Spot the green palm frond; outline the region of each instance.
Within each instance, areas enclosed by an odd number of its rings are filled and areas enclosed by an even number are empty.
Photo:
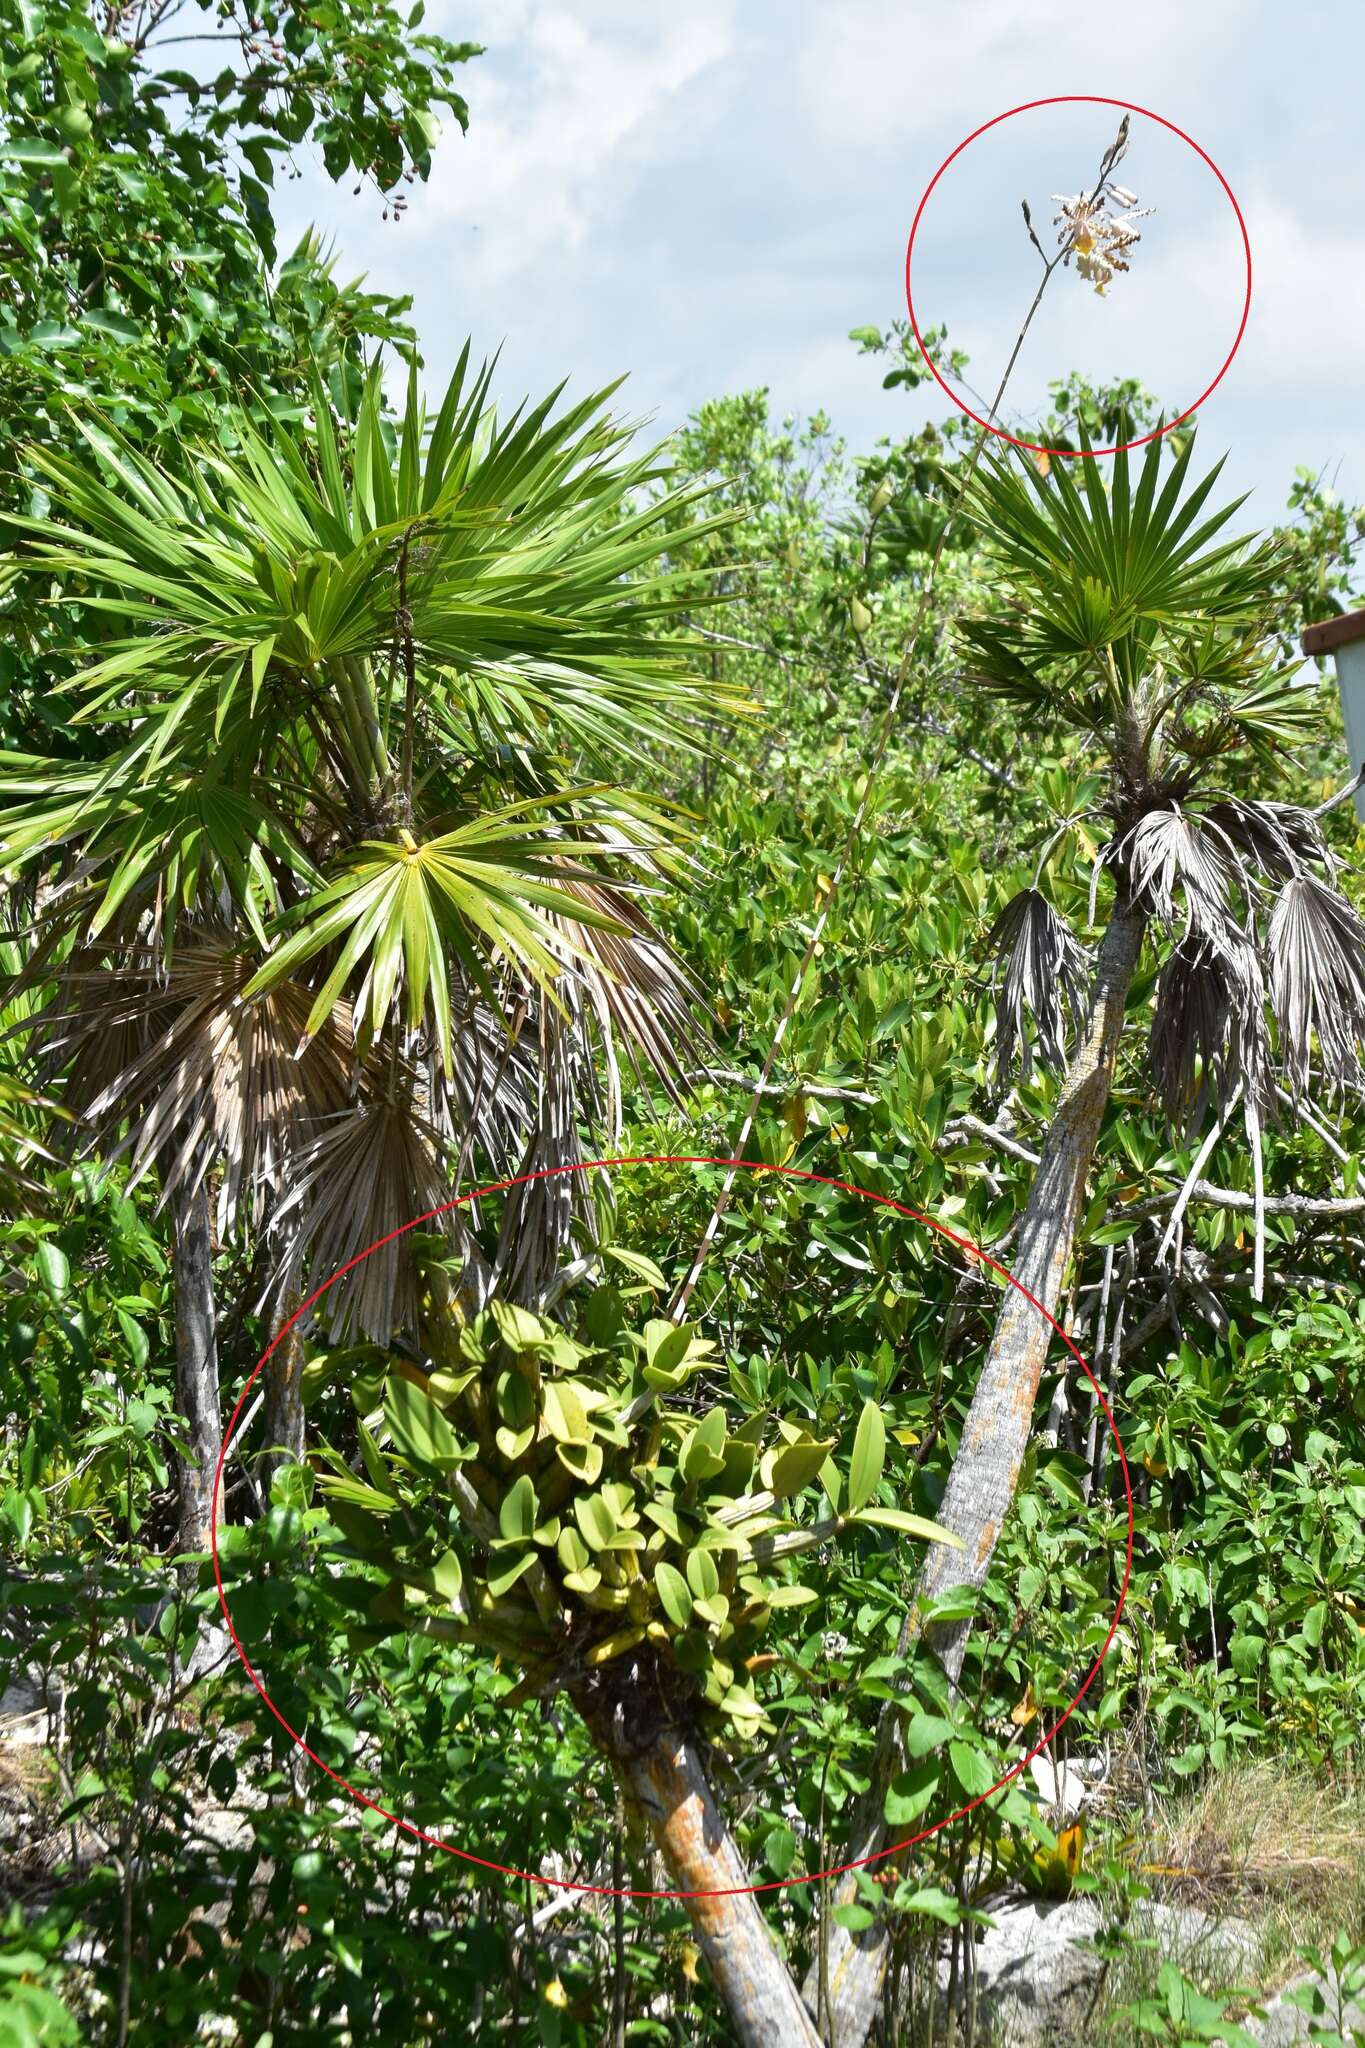
[[[0,1214],[41,1204],[49,1193],[29,1169],[31,1162],[39,1159],[49,1164],[61,1164],[58,1156],[51,1150],[33,1126],[40,1120],[67,1119],[70,1114],[43,1094],[25,1085],[10,1073],[0,1072]]]
[[[1161,481],[1162,444],[1150,442],[1134,483],[1126,452],[1115,456],[1108,490],[1093,459],[1054,464],[1047,475],[994,450],[985,457],[966,499],[1003,581],[1011,616],[965,621],[960,628],[978,679],[1036,708],[1053,702],[1097,731],[1111,729],[1147,672],[1162,668],[1180,689],[1194,681],[1219,690],[1265,669],[1259,646],[1271,545],[1220,537],[1244,500],[1204,513],[1223,463],[1187,488],[1193,440],[1189,440]]]
[[[493,1003],[497,1002],[493,976],[499,964],[510,965],[525,983],[551,992],[577,947],[564,933],[566,924],[620,929],[614,914],[585,885],[602,878],[609,843],[591,831],[604,792],[590,788],[504,807],[420,842],[404,830],[397,843],[368,839],[346,853],[341,873],[282,920],[288,935],[258,971],[246,994],[260,994],[325,952],[336,953],[309,1013],[306,1031],[316,1031],[346,987],[358,982],[354,1008],[364,1044],[378,1038],[400,1000],[407,1030],[431,1026],[449,1072],[452,1025],[450,962]],[[643,806],[632,807],[637,852],[649,849]],[[632,885],[618,846],[614,847],[617,891]],[[567,810],[581,815],[566,827],[556,821]]]
[[[295,1229],[289,1273],[408,1219],[477,1159],[498,1173],[575,1154],[582,1130],[617,1120],[623,1057],[677,1093],[699,1029],[699,993],[644,914],[644,900],[683,872],[687,819],[621,785],[621,766],[696,741],[704,722],[749,708],[678,636],[678,620],[709,600],[689,553],[736,514],[708,512],[706,485],[667,489],[667,463],[627,451],[633,430],[607,411],[614,387],[565,405],[561,392],[500,418],[466,350],[438,408],[428,411],[412,379],[400,417],[386,417],[376,369],[351,428],[340,430],[319,384],[309,419],[294,423],[237,417],[158,467],[101,420],[82,420],[86,460],[32,451],[51,511],[6,521],[13,569],[40,603],[78,583],[83,608],[103,615],[111,635],[72,655],[62,691],[92,759],[0,755],[0,878],[42,905],[23,985],[29,1049],[90,1119],[91,1145],[175,1186],[216,1172],[229,1225],[269,1189],[269,1229]],[[416,1299],[399,1253],[360,1287],[355,1313],[376,1331]],[[568,1241],[556,1207],[536,1257],[553,1265]]]
[[[733,693],[689,672],[686,649],[663,634],[676,552],[734,519],[733,512],[686,518],[706,489],[690,484],[641,506],[635,501],[660,472],[656,459],[618,460],[630,430],[602,413],[610,388],[551,418],[555,397],[500,426],[486,411],[486,370],[465,390],[467,350],[434,422],[411,384],[391,457],[376,374],[364,394],[352,447],[344,456],[320,388],[310,431],[279,423],[264,434],[243,417],[230,422],[233,446],[186,450],[182,475],[156,468],[107,426],[79,422],[98,474],[47,449],[31,451],[57,512],[6,524],[36,568],[90,585],[85,602],[133,629],[110,642],[70,682],[78,721],[149,721],[140,779],[149,780],[178,753],[202,762],[206,740],[235,750],[267,747],[279,723],[310,708],[360,782],[385,775],[384,744],[404,694],[395,633],[410,640],[422,698],[474,694],[531,738],[637,759],[641,734],[676,742],[719,696],[738,711]]]

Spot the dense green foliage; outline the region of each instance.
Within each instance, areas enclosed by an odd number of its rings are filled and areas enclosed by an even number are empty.
[[[1133,681],[1166,628],[1179,576],[1107,619],[1079,546],[1129,498],[1055,464],[991,463],[949,533],[884,771],[756,1118],[742,1173],[682,1330],[662,1320],[704,1229],[719,1175],[671,1156],[727,1157],[864,789],[865,762],[968,448],[959,422],[848,455],[823,421],[772,423],[762,391],[705,405],[662,458],[628,459],[597,404],[488,427],[479,379],[434,414],[385,410],[366,344],[413,346],[398,305],[336,290],[311,244],[272,274],[270,165],[313,132],[334,176],[419,177],[466,55],[380,4],[213,17],[237,54],[216,80],[171,70],[131,19],[24,6],[6,39],[0,185],[10,245],[0,365],[10,616],[3,862],[16,874],[75,850],[32,965],[18,895],[5,957],[0,1377],[0,1683],[28,1674],[52,1739],[0,1753],[10,1914],[0,1925],[0,2041],[185,2042],[207,2023],[253,2047],[500,2040],[595,2048],[616,2000],[632,2040],[720,2044],[734,2038],[662,1863],[588,1730],[648,1679],[695,1709],[720,1805],[794,1968],[816,1960],[828,1892],[889,1698],[906,1700],[906,1759],[884,1802],[895,1836],[916,1835],[988,1791],[1065,1712],[1109,1639],[1134,1530],[1128,1597],[1108,1655],[1053,1749],[1107,1762],[1115,1813],[1067,1834],[1028,1774],[914,1851],[862,1874],[846,1927],[892,1915],[898,1967],[983,1915],[992,1885],[1099,1892],[1119,1921],[1148,1883],[1134,1814],[1268,1759],[1350,1792],[1365,1771],[1365,1329],[1358,1095],[1307,1121],[1268,1113],[1261,1146],[1264,1288],[1256,1289],[1257,1177],[1240,1130],[1210,1143],[1171,1271],[1162,1240],[1201,1138],[1153,1086],[1145,1032],[1161,961],[1143,962],[1060,1315],[1113,1405],[1124,1463],[1086,1376],[1058,1345],[956,1698],[926,1648],[896,1646],[1005,1284],[970,1246],[1006,1266],[1060,1084],[1047,1062],[1003,1078],[989,934],[1044,867],[1055,912],[1089,933],[1111,703],[1088,675],[1063,722],[1050,668],[1127,633]],[[285,993],[272,1078],[308,1036],[337,1062],[295,1130],[293,1099],[251,1108],[262,1156],[304,1158],[318,1218],[289,1267],[292,1304],[383,1231],[516,1164],[578,1163],[599,1116],[588,1075],[622,1092],[617,1165],[582,1175],[576,1205],[486,1196],[460,1237],[427,1229],[304,1322],[307,1461],[276,1466],[250,1402],[224,1465],[223,1592],[258,1691],[222,1633],[209,1560],[176,1570],[176,1310],[164,1187],[194,1169],[223,1201],[212,1275],[228,1410],[280,1330],[272,1238],[227,1165],[251,1082],[224,1065],[222,1033],[267,992]],[[1283,528],[1199,601],[1226,621],[1164,650],[1199,686],[1174,707],[1183,775],[1238,723],[1260,750],[1229,762],[1237,797],[1317,804],[1342,780],[1335,693],[1277,677],[1304,619],[1349,602],[1365,518],[1300,471]],[[598,986],[613,1032],[576,1017],[579,1093],[543,1122],[550,1060],[464,1145],[425,1115],[465,1048],[476,993],[497,1017],[510,988],[551,1044],[567,854],[585,946],[633,915],[602,889],[623,848],[650,863],[650,903]],[[421,1168],[332,1180],[353,1059],[361,1088],[402,1085]],[[1225,2007],[1168,1963],[1114,2040],[1213,2038]],[[1069,378],[1038,437],[1060,448],[1156,415],[1133,379],[1099,392]],[[493,1272],[532,1229],[539,1307],[461,1297],[470,1242]],[[1132,467],[1147,508],[1196,464],[1189,432]],[[859,329],[894,392],[924,378],[903,330]],[[1360,904],[1354,815],[1337,806],[1319,826],[1342,887]],[[1319,1957],[1323,1988],[1359,1979],[1362,1928]],[[105,1045],[134,995],[143,1069]],[[70,1132],[34,1099],[39,1090],[96,1117]],[[205,894],[226,931],[205,984]],[[648,798],[598,782],[624,755]],[[626,1007],[610,968],[642,970]]]

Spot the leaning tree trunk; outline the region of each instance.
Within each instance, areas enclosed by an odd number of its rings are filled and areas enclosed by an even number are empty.
[[[689,1734],[648,1713],[647,1694],[627,1698],[615,1714],[598,1700],[581,1698],[576,1702],[626,1795],[640,1811],[668,1870],[671,1883],[681,1893],[726,1893],[730,1896],[687,1898],[684,1903],[741,2048],[822,2048],[821,2038],[805,2009],[796,1984],[779,1955],[755,1894],[741,1890],[752,1881],[714,1801],[697,1744]]]
[[[176,1342],[176,1401],[191,1447],[189,1455],[176,1453],[176,1469],[179,1507],[178,1544],[182,1553],[209,1549],[213,1519],[213,1487],[222,1440],[208,1195],[202,1184],[191,1194],[177,1185],[168,1198],[173,1230],[172,1264]]]
[[[1146,919],[1124,896],[1118,904],[1100,947],[1087,1024],[1064,1079],[1025,1210],[1011,1272],[1022,1287],[1055,1316],[1084,1203],[1087,1179],[1113,1079],[1127,996],[1139,958]],[[927,1548],[915,1601],[937,1597],[951,1586],[982,1586],[1027,1452],[1037,1390],[1053,1335],[1051,1326],[1017,1287],[1007,1291],[936,1519],[964,1543],[960,1552],[938,1543]],[[887,1927],[881,1922],[854,1936],[833,1922],[826,1932],[831,2048],[861,2048],[877,2013],[889,1956]],[[900,1766],[894,1709],[888,1705],[850,1856],[863,1859],[886,1845],[882,1815],[886,1787]],[[971,1623],[963,1621],[932,1628],[928,1638],[954,1685],[960,1674]],[[851,1876],[840,1885],[831,1904],[848,1903],[857,1893]],[[809,2007],[816,2009],[819,1979],[813,1969],[803,1989]]]

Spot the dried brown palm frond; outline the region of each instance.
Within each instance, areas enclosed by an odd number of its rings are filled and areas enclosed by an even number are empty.
[[[1201,1130],[1210,1101],[1224,1107],[1237,1089],[1263,1113],[1274,1101],[1264,973],[1254,945],[1230,924],[1219,942],[1197,935],[1184,937],[1172,950],[1158,976],[1149,1045],[1150,1068],[1168,1123],[1190,1140]]]
[[[1288,879],[1314,866],[1331,872],[1332,857],[1314,813],[1298,805],[1238,797],[1219,798],[1205,807],[1202,814],[1205,823],[1223,836],[1237,852],[1264,876],[1279,880]]]
[[[463,980],[457,967],[452,976],[452,1055],[449,1073],[444,1070],[438,1044],[430,1041],[421,1057],[422,1081],[417,1097],[418,1113],[427,1118],[457,1159],[459,1171],[476,1158],[496,1175],[511,1172],[522,1153],[534,1122],[537,1091],[535,1032],[528,1027],[534,1004],[511,987],[499,992],[499,1000],[491,1005],[480,990]]]
[[[565,961],[581,995],[582,1005],[603,1048],[623,1047],[639,1082],[647,1089],[649,1077],[656,1078],[675,1107],[684,1102],[686,1072],[704,1062],[706,1023],[702,990],[636,901],[611,883],[594,880],[566,882],[566,891],[611,920],[611,924],[564,925],[566,942],[571,937],[574,951]],[[619,1131],[621,1108],[615,1062],[608,1065],[609,1128],[613,1136]]]
[[[1360,1049],[1365,1040],[1365,923],[1344,895],[1318,877],[1305,873],[1290,879],[1279,892],[1271,917],[1268,939],[1272,1004],[1278,1028],[1280,1058],[1291,1095],[1312,1094],[1316,1089],[1329,1095],[1365,1088]]]
[[[564,886],[609,923],[563,924],[565,969],[554,1002],[541,998],[535,1017],[537,1107],[519,1174],[569,1166],[582,1160],[585,1135],[614,1146],[620,1136],[622,1108],[618,1052],[623,1050],[644,1090],[655,1078],[675,1105],[683,1102],[687,1069],[705,1063],[701,992],[684,965],[661,938],[635,898],[611,883],[577,875]],[[504,1208],[496,1268],[500,1291],[530,1307],[542,1307],[563,1278],[559,1262],[576,1238],[590,1243],[596,1223],[595,1190],[585,1175],[554,1171],[509,1191]],[[593,1053],[601,1057],[600,1079]]]
[[[417,1112],[413,1074],[399,1066],[391,1091],[373,1094],[330,1120],[292,1164],[289,1192],[272,1219],[272,1230],[285,1247],[272,1282],[272,1293],[303,1286],[305,1273],[316,1281],[338,1274],[319,1306],[319,1317],[335,1341],[349,1335],[386,1345],[398,1329],[416,1330],[422,1287],[405,1227],[451,1200],[449,1169],[437,1131]],[[448,1212],[421,1227],[446,1236],[463,1257],[474,1257],[456,1212]]]
[[[144,948],[117,960],[84,948],[63,965],[49,1001],[25,1025],[49,1069],[66,1068],[65,1098],[81,1112],[88,1128],[87,1145],[111,1161],[128,1153],[134,1181],[156,1166],[161,1171],[163,1195],[183,1181],[195,1187],[212,1165],[221,1162],[220,1227],[228,1228],[247,1207],[258,1217],[287,1176],[290,1157],[310,1138],[318,1120],[342,1109],[355,1092],[345,1016],[336,1011],[324,1031],[300,1047],[312,993],[292,980],[247,1003],[241,994],[258,963],[220,933],[202,931],[181,943],[167,968]]]
[[[494,1269],[498,1293],[529,1308],[539,1308],[547,1297],[563,1254],[573,1239],[576,1223],[590,1229],[594,1214],[591,1186],[585,1174],[554,1170],[574,1166],[583,1159],[582,1134],[593,1104],[583,1098],[596,1084],[590,1061],[585,1059],[582,1023],[574,1004],[567,1014],[545,1003],[538,1016],[537,1104],[534,1128],[518,1173],[544,1175],[507,1190]]]
[[[1229,919],[1229,888],[1233,871],[1227,854],[1192,814],[1176,803],[1146,812],[1107,851],[1110,864],[1127,869],[1132,896],[1138,907],[1171,930],[1183,916],[1185,935],[1202,934],[1218,941]]]
[[[1020,1079],[1027,1081],[1032,1071],[1034,1047],[1046,1065],[1059,1068],[1064,1062],[1068,1018],[1073,1027],[1083,1012],[1087,989],[1088,953],[1071,929],[1038,889],[1030,887],[1019,892],[1003,909],[992,926],[985,943],[996,955],[993,982],[996,992],[996,1052],[998,1073],[1002,1086],[1018,1061]]]

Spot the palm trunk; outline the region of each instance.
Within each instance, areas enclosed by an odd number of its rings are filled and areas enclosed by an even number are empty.
[[[1026,1207],[1011,1271],[1022,1287],[1055,1316],[1080,1219],[1090,1167],[1112,1085],[1126,1002],[1140,953],[1146,917],[1122,896],[1100,945],[1087,1025],[1065,1076]],[[917,1603],[959,1585],[982,1586],[1027,1450],[1038,1386],[1051,1343],[1053,1329],[1016,1287],[1009,1287],[973,1399],[937,1519],[964,1543],[962,1552],[937,1544],[928,1547],[917,1588]],[[861,2048],[876,2015],[889,1956],[889,1940],[883,1923],[852,1936],[834,1922],[828,1929],[828,1973],[832,2048]],[[893,1709],[887,1708],[874,1761],[870,1790],[860,1810],[850,1857],[865,1857],[886,1844],[882,1815],[886,1787],[901,1765]],[[958,1621],[931,1630],[929,1639],[954,1685],[960,1674],[971,1623]],[[845,1904],[856,1895],[852,1878],[842,1881],[832,1903]],[[813,2009],[818,1987],[813,1972],[803,1991]]]
[[[268,1450],[264,1462],[265,1490],[267,1497],[272,1476],[287,1463],[301,1461],[304,1453],[305,1423],[301,1383],[306,1351],[297,1322],[274,1347],[264,1367],[264,1442]],[[302,1299],[300,1290],[292,1288],[285,1293],[275,1317],[275,1337],[296,1312]]]
[[[191,1453],[175,1455],[179,1507],[178,1544],[182,1553],[208,1550],[213,1526],[213,1488],[222,1439],[208,1196],[202,1184],[192,1194],[177,1185],[169,1197],[173,1234],[172,1264],[176,1337],[176,1401],[188,1436]]]
[[[674,1886],[681,1892],[725,1892],[752,1882],[716,1806],[695,1741],[675,1728],[661,1727],[645,1742],[627,1738],[620,1723],[614,1729],[599,1708],[580,1700],[580,1708],[624,1791],[644,1816]],[[689,1897],[684,1901],[701,1947],[741,2048],[822,2048],[821,2039],[805,2009],[798,1988],[779,1955],[755,1894],[738,1890],[728,1897]]]

